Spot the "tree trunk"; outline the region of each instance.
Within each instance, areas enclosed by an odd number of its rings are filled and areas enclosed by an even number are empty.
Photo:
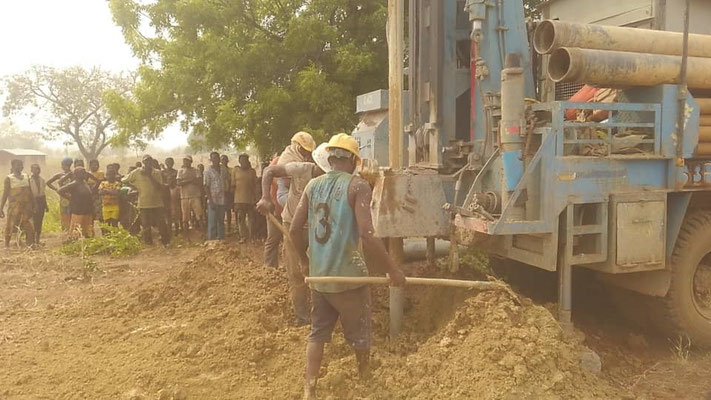
[[[90,149],[80,149],[80,152],[86,163],[94,159],[98,159],[99,154],[97,152],[89,150]]]

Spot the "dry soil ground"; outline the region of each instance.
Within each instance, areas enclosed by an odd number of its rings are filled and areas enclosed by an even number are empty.
[[[283,272],[262,269],[259,246],[230,243],[170,249],[151,248],[132,258],[95,258],[100,270],[84,275],[84,260],[58,254],[53,243],[41,251],[0,250],[0,399],[299,399],[301,394],[306,327],[295,327],[291,315]],[[705,399],[711,392],[711,356],[645,333],[625,323],[602,298],[586,299],[585,313],[576,315],[578,334],[566,339],[549,312],[550,304],[539,305],[526,297],[497,292],[477,293],[453,289],[407,289],[406,329],[399,344],[387,343],[387,300],[384,288],[374,290],[374,371],[371,380],[360,382],[355,373],[353,356],[338,333],[329,347],[319,386],[322,399],[465,399],[576,398]],[[596,376],[580,368],[580,355],[593,349],[602,359],[602,372]],[[408,265],[411,274],[422,274],[422,265]]]

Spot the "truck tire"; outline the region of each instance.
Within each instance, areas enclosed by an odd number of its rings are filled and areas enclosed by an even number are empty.
[[[670,287],[666,296],[661,299],[661,307],[654,311],[660,311],[665,323],[660,326],[665,326],[666,333],[672,336],[682,335],[688,337],[694,345],[705,347],[711,347],[711,211],[695,211],[687,215],[680,231],[671,259],[672,274]]]

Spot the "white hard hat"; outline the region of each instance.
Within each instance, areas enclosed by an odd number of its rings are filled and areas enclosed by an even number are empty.
[[[326,149],[329,143],[321,143],[312,153],[312,157],[314,161],[320,169],[327,173],[332,170],[331,166],[328,160],[329,156],[329,152]]]

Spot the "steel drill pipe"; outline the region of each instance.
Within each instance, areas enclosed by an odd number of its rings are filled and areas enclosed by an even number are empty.
[[[575,48],[560,48],[553,52],[549,58],[548,75],[553,82],[580,83],[615,88],[641,86],[654,86],[662,84],[673,84],[678,83],[681,64],[681,57],[673,56]],[[711,89],[711,58],[688,57],[688,87],[694,89]]]
[[[699,156],[711,156],[711,143],[699,143],[697,149],[696,155]]]
[[[562,47],[575,47],[591,49],[681,56],[683,49],[683,33],[634,28],[574,23],[560,21],[544,20],[535,28],[533,43],[535,50],[540,54],[549,54]],[[711,35],[689,34],[688,56],[693,57],[711,57]]]
[[[709,98],[695,98],[696,103],[699,105],[700,109],[700,113],[703,115],[707,115],[711,114],[711,99]]]
[[[500,282],[480,281],[473,281],[435,278],[426,278],[406,277],[406,284],[411,285],[441,286],[467,288],[478,290],[505,290],[506,286]],[[390,278],[386,277],[335,277],[305,277],[305,283],[336,283],[359,284],[391,284]]]
[[[711,142],[711,127],[700,126],[698,133],[698,141],[700,142],[704,142],[706,143]]]

